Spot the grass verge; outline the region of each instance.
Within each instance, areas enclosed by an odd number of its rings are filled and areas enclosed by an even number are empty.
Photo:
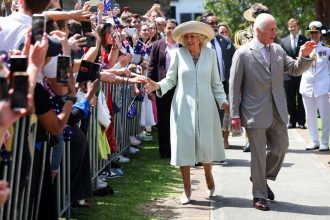
[[[81,209],[77,210],[73,218],[81,220],[87,220],[96,219],[101,220],[106,219],[127,220],[132,219],[136,220],[157,219],[162,219],[162,216],[155,216],[155,213],[149,215],[145,210],[146,207],[158,200],[165,197],[169,197],[178,191],[177,189],[181,186],[181,181],[179,169],[174,167],[169,164],[169,159],[160,159],[158,148],[157,132],[152,132],[154,139],[153,141],[143,143],[139,153],[135,155],[130,155],[130,162],[123,165],[124,176],[119,178],[109,180],[108,183],[114,190],[116,194],[105,197],[92,197],[91,200],[96,204],[89,208]]]

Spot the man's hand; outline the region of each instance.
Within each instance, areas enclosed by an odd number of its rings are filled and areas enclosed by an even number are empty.
[[[304,45],[301,46],[300,50],[299,55],[303,57],[308,57],[311,53],[317,46],[317,44],[316,43],[311,41],[307,41]]]
[[[77,51],[81,49],[81,47],[85,46],[87,43],[87,39],[86,37],[82,37],[80,34],[76,34],[74,35],[68,39],[69,46],[70,46],[72,50]]]

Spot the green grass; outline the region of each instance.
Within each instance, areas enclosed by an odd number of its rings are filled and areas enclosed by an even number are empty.
[[[89,220],[93,219],[104,220],[108,219],[125,220],[133,219],[136,220],[159,219],[161,217],[149,216],[145,216],[142,211],[145,205],[157,199],[171,196],[177,191],[176,189],[181,186],[181,181],[179,169],[174,167],[169,164],[169,159],[161,159],[159,155],[157,137],[156,132],[153,132],[154,141],[148,142],[144,142],[138,154],[129,156],[131,162],[123,165],[124,176],[120,178],[112,179],[108,181],[109,184],[114,190],[116,194],[105,197],[92,197],[91,200],[96,204],[91,207],[84,209],[79,209],[77,214],[71,217],[81,220]]]

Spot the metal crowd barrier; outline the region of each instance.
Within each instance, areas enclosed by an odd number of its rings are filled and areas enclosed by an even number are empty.
[[[38,188],[36,195],[31,195],[31,184],[37,127],[37,123],[31,123],[31,117],[24,117],[14,124],[14,133],[11,152],[13,152],[9,161],[1,161],[0,172],[0,178],[9,182],[11,193],[9,198],[4,207],[0,209],[0,220],[27,220],[32,218],[38,211],[40,204],[40,199],[41,187]],[[133,119],[127,119],[127,115],[128,107],[133,98],[133,87],[127,84],[119,85],[114,85],[103,83],[102,87],[107,98],[108,94],[106,89],[110,88],[113,101],[117,103],[122,103],[121,110],[114,117],[115,136],[118,147],[118,152],[114,153],[106,160],[99,159],[98,151],[97,128],[97,107],[91,107],[91,115],[87,138],[89,142],[91,175],[92,181],[96,183],[96,178],[106,167],[110,168],[111,161],[116,160],[117,156],[125,152],[130,145],[129,136],[138,134],[140,130],[139,122],[140,120],[140,102],[135,102],[138,115]],[[70,143],[66,143],[62,158],[60,170],[57,176],[57,203],[59,216],[65,217],[70,220],[71,215],[70,204],[71,206],[70,191]],[[44,168],[46,159],[46,147],[49,147],[45,141],[42,151],[42,173]],[[42,174],[37,181],[40,187],[43,180]],[[30,202],[31,197],[37,197],[34,203]],[[123,100],[119,100],[118,93]]]

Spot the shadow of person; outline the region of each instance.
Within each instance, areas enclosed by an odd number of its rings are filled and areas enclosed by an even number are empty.
[[[269,205],[271,211],[280,212],[311,215],[322,216],[330,216],[330,206],[314,206],[310,205],[298,204],[282,201],[271,201],[270,200]],[[252,199],[229,197],[216,196],[212,199],[214,199],[213,205],[213,209],[218,209],[227,207],[246,208],[253,208],[252,201]]]

